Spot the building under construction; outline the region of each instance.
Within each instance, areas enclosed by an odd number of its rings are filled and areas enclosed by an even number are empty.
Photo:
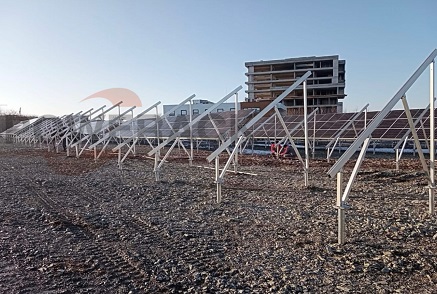
[[[247,92],[248,96],[247,101],[242,103],[241,108],[262,108],[281,94],[285,89],[291,85],[307,71],[311,71],[312,75],[307,79],[308,110],[311,111],[319,107],[319,113],[327,113],[342,112],[342,100],[346,95],[344,91],[345,87],[345,60],[340,60],[338,55],[329,56],[292,58],[287,59],[251,62],[244,63],[248,70],[246,74],[248,78],[247,84],[248,88]],[[303,89],[300,85],[296,90],[292,91],[282,102],[287,109],[287,114],[303,114]]]

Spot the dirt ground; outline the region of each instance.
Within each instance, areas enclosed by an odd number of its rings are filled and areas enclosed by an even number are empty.
[[[154,180],[153,161],[140,156],[127,159],[122,170],[118,169],[116,155],[107,155],[95,164],[91,154],[76,158],[31,147],[0,143],[0,292],[5,293],[437,293],[437,218],[428,214],[428,184],[417,158],[406,158],[401,161],[401,171],[395,171],[394,155],[366,159],[352,191],[346,216],[346,245],[337,245],[336,179],[329,178],[326,173],[332,164],[320,158],[310,161],[310,186],[304,187],[302,167],[297,160],[277,160],[264,157],[242,156],[239,170],[255,174],[226,174],[223,192],[223,201],[217,205],[213,170],[197,166],[214,167],[206,161],[203,153],[199,153],[192,167],[177,154],[164,165],[159,183]],[[346,180],[352,168],[351,161],[345,171]]]

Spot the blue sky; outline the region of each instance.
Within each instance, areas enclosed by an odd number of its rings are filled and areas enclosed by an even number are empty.
[[[21,107],[23,114],[49,114],[61,115],[110,104],[104,99],[95,99],[79,102],[84,98],[96,92],[113,87],[127,88],[137,93],[146,107],[160,100],[164,104],[175,104],[194,93],[198,98],[217,101],[239,85],[246,89],[245,62],[262,60],[319,55],[337,55],[346,60],[346,98],[344,102],[345,111],[356,111],[369,102],[371,110],[380,110],[391,98],[421,63],[437,47],[436,0],[334,1],[291,1],[171,0],[116,1],[54,0],[0,0],[0,110],[17,110]],[[429,99],[429,75],[427,71],[407,94],[411,108],[425,108]],[[241,90],[238,97],[243,100],[246,94]]]

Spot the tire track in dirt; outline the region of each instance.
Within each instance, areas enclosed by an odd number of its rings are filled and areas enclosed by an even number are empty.
[[[198,227],[192,227],[191,223],[166,222],[167,226],[162,225],[152,219],[141,216],[136,212],[130,211],[124,208],[120,208],[118,215],[104,216],[113,223],[123,223],[117,229],[120,234],[126,236],[141,236],[141,242],[140,246],[143,252],[131,254],[127,259],[131,260],[135,260],[145,256],[156,256],[156,252],[160,251],[161,257],[150,261],[147,265],[150,277],[148,287],[154,289],[183,291],[188,289],[183,286],[176,280],[170,281],[172,276],[171,267],[178,266],[178,272],[185,272],[192,276],[193,282],[197,284],[202,284],[207,273],[214,275],[231,271],[223,263],[225,249],[222,241],[212,239],[212,231],[203,231]],[[88,195],[84,197],[90,202],[95,203],[99,200],[96,196]],[[177,260],[163,260],[164,256],[178,256]],[[166,282],[169,286],[165,286]]]
[[[50,224],[55,227],[61,227],[74,234],[76,238],[85,241],[90,245],[87,249],[94,260],[99,260],[99,267],[113,279],[118,279],[120,284],[124,285],[132,290],[140,290],[144,288],[145,281],[149,280],[149,275],[143,268],[147,264],[147,260],[142,260],[141,264],[133,263],[128,257],[135,254],[129,252],[118,245],[116,234],[98,229],[100,226],[96,221],[91,222],[81,215],[71,213],[67,207],[53,199],[42,189],[41,185],[37,184],[28,176],[24,175],[27,180],[23,185],[34,202],[45,210]],[[6,172],[13,173],[15,170],[3,164],[2,167]],[[9,272],[9,267],[5,267],[5,270],[0,272],[0,276]],[[87,271],[92,271],[92,268]]]

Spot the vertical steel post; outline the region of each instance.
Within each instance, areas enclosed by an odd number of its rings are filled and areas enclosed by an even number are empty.
[[[304,121],[305,151],[305,166],[304,170],[305,182],[305,186],[307,187],[309,183],[308,182],[309,159],[308,140],[308,121],[307,115],[308,117],[307,110],[307,105],[308,107],[307,98],[307,83],[306,79],[303,83],[304,104]]]
[[[192,166],[193,162],[193,132],[192,128],[193,126],[191,125],[193,113],[192,104],[192,100],[190,100],[189,106],[190,116],[189,114],[190,125],[190,129],[189,127],[190,133],[190,152],[189,161],[189,165]]]
[[[316,114],[317,116],[316,112],[314,115],[313,131],[313,135],[312,150],[312,159],[315,159],[315,148],[316,132]]]
[[[155,180],[158,182],[160,180],[159,167],[160,152],[157,152],[155,153],[154,166]]]
[[[215,159],[215,174],[217,189],[217,203],[220,203],[221,201],[221,183],[220,176],[219,161],[219,157],[218,155]]]
[[[366,107],[365,111],[364,122],[364,129],[368,128],[367,127],[367,111],[368,111]]]
[[[67,135],[65,139],[66,141],[66,147],[67,151],[66,152],[66,156],[69,157],[70,153],[70,144],[68,136]]]
[[[435,61],[433,60],[430,64],[430,142],[429,146],[430,158],[430,174],[429,197],[429,213],[434,215],[435,209],[434,205],[435,199],[434,201],[435,195],[435,116],[434,93],[434,67]]]
[[[274,130],[274,142],[273,142],[276,146],[277,134],[276,136],[277,132],[277,118],[275,115]]]
[[[338,212],[338,244],[342,245],[345,241],[345,212],[343,206],[342,196],[343,192],[343,172],[342,170],[337,173],[337,200],[336,204]]]
[[[119,169],[122,169],[122,163],[121,158],[122,158],[121,154],[122,156],[121,151],[121,147],[118,151],[118,165]]]
[[[238,132],[238,93],[235,93],[235,134],[239,133]],[[234,172],[237,172],[238,168],[238,150],[235,154],[234,161]]]
[[[156,118],[155,122],[156,126],[156,137],[157,147],[160,143],[159,134],[160,136],[159,129],[159,121],[161,121],[161,119],[159,117],[158,106],[155,106],[156,112]],[[160,149],[157,151],[158,155],[158,160],[160,157]],[[153,147],[152,148],[153,150]]]

